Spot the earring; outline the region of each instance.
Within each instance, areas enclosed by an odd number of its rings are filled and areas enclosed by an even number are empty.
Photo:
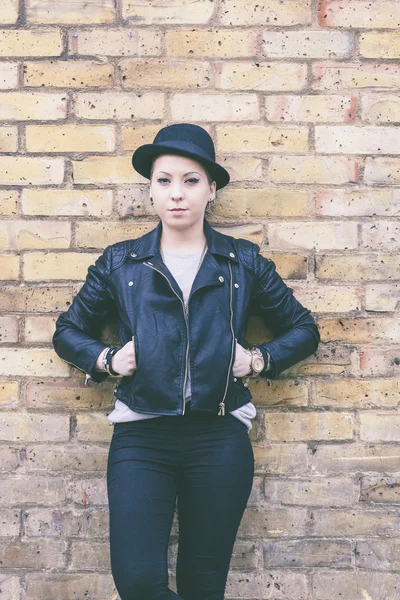
[[[152,199],[151,195],[149,199],[151,204],[153,205],[153,197]]]
[[[208,205],[213,206],[215,203],[216,198],[215,195],[213,197],[209,199],[208,204]]]

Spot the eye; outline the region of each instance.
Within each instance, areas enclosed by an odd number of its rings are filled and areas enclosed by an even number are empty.
[[[158,178],[157,181],[160,183],[167,182],[170,181],[166,178]]]
[[[195,184],[199,182],[199,179],[197,178],[189,178],[187,181],[191,183],[194,183]]]

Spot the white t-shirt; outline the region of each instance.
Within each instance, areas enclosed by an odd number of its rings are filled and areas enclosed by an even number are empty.
[[[166,265],[178,284],[182,292],[185,302],[187,302],[197,270],[202,252],[186,254],[180,254],[164,251],[164,260]],[[162,415],[150,415],[133,411],[125,404],[117,399],[115,403],[115,407],[108,417],[108,419],[111,425],[118,422],[125,422],[158,417]],[[230,413],[243,422],[249,431],[252,427],[251,420],[256,416],[256,411],[254,403],[250,402]],[[191,396],[191,387],[190,366],[188,366],[188,375],[185,390],[185,402],[189,401]]]

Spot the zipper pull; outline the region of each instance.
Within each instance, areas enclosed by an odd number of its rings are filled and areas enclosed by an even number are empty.
[[[85,375],[85,381],[84,385],[86,386],[88,382],[91,378],[91,375],[87,373]]]
[[[219,403],[219,405],[220,409],[218,413],[218,416],[225,416],[225,405],[224,401],[223,401]]]

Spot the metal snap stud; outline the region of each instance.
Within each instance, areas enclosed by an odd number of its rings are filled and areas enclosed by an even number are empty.
[[[133,281],[129,281],[128,285],[131,286],[133,286]]]
[[[235,283],[234,286],[235,288],[239,288],[239,284],[237,283]]]
[[[229,256],[233,258],[235,257],[235,254],[232,252],[231,253],[230,251]]]
[[[223,282],[224,281],[224,277],[223,276],[219,276],[219,281]]]
[[[137,257],[137,253],[132,252],[131,255],[131,257]]]

